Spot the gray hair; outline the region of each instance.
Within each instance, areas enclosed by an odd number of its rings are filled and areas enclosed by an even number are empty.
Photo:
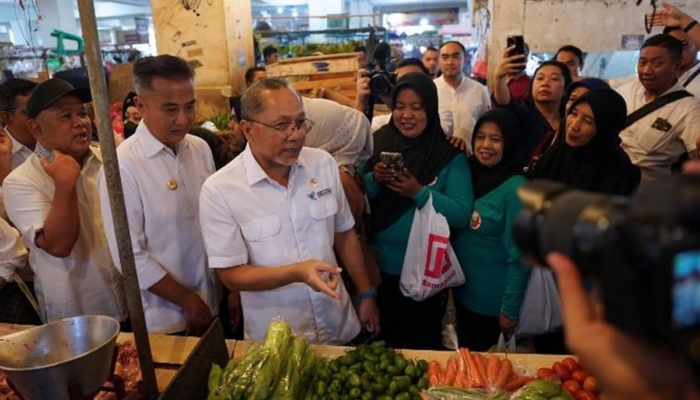
[[[136,90],[139,95],[142,91],[152,89],[152,82],[154,78],[158,77],[170,80],[193,80],[195,75],[194,71],[188,63],[182,58],[166,54],[162,55],[142,58],[135,62],[133,69],[133,79]]]
[[[264,112],[266,105],[263,98],[263,93],[270,91],[276,91],[284,89],[289,90],[295,94],[300,102],[302,101],[300,94],[285,81],[279,78],[264,78],[251,85],[243,94],[241,100],[241,115],[242,119],[251,119],[258,114]]]

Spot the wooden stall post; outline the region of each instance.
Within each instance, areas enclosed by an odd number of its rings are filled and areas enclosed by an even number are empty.
[[[121,266],[124,277],[128,308],[134,332],[134,339],[137,347],[139,361],[144,383],[145,398],[149,400],[156,399],[158,395],[158,389],[146,323],[143,310],[125,206],[116,150],[110,116],[108,95],[99,41],[93,0],[77,0],[85,48],[91,92],[95,111],[100,120],[98,132],[103,158],[103,165],[114,223]]]

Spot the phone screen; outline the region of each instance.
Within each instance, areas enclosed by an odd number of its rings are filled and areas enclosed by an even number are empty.
[[[677,329],[688,329],[700,325],[700,251],[694,250],[678,253],[673,260],[673,281],[672,288],[673,310],[673,320],[674,324]]]

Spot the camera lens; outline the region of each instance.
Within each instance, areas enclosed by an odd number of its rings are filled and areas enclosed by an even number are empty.
[[[382,95],[387,94],[391,91],[392,87],[391,82],[389,78],[386,73],[379,72],[373,76],[370,80],[370,89],[373,94],[378,95]]]

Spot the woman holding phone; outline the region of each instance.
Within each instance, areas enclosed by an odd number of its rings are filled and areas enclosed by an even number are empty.
[[[465,154],[449,143],[439,123],[437,88],[430,77],[421,73],[410,73],[400,79],[392,94],[392,116],[390,122],[374,134],[375,146],[373,155],[367,163],[363,174],[371,209],[370,242],[376,254],[382,276],[382,282],[378,289],[378,304],[382,318],[382,335],[394,348],[429,349],[441,348],[442,320],[446,305],[446,291],[422,302],[416,302],[404,296],[399,289],[399,282],[415,210],[423,207],[431,196],[435,210],[445,216],[451,228],[458,229],[468,225],[473,202],[470,170]]]

